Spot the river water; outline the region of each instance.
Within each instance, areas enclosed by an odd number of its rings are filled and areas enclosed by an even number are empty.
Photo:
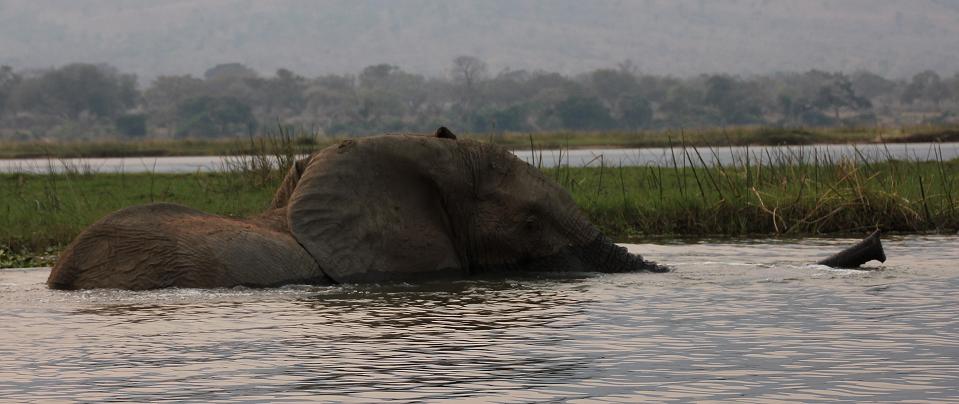
[[[372,402],[392,400],[567,401],[586,400],[680,402],[699,400],[774,401],[848,401],[923,400],[927,402],[957,402],[959,393],[959,236],[909,236],[886,238],[887,264],[870,263],[869,270],[837,270],[806,264],[855,241],[846,239],[754,240],[628,245],[630,249],[676,268],[668,274],[629,273],[480,280],[414,285],[347,286],[133,292],[107,290],[72,292],[47,290],[43,284],[49,269],[0,270],[0,401],[35,401],[292,401],[315,400]]]
[[[911,143],[907,144],[818,145],[810,146],[768,146],[701,148],[590,149],[526,151],[514,151],[518,157],[539,167],[554,167],[558,165],[568,165],[576,167],[604,165],[608,167],[631,166],[713,165],[719,163],[726,166],[748,162],[752,164],[782,164],[800,161],[826,163],[839,161],[843,158],[871,162],[893,159],[913,161],[948,160],[959,158],[959,143]],[[60,172],[67,170],[86,172],[114,173],[121,172],[191,173],[201,171],[222,171],[237,161],[237,157],[212,156],[184,157],[83,158],[79,159],[20,159],[0,160],[0,173],[35,173]]]

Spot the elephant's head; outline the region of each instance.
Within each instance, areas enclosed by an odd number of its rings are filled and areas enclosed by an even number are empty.
[[[492,270],[530,269],[616,272],[639,270],[663,270],[614,244],[589,223],[566,190],[500,146],[446,137],[392,135],[346,141],[315,154],[306,165],[292,168],[290,175],[298,179],[288,199],[288,220],[293,235],[317,261],[324,272],[337,282],[367,282],[452,277]]]

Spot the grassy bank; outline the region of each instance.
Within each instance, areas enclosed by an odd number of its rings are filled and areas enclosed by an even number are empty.
[[[249,215],[262,210],[272,197],[274,183],[253,182],[235,174],[179,174],[175,175],[145,174],[58,174],[54,175],[0,174],[0,267],[23,261],[25,256],[47,256],[61,248],[87,226],[108,213],[130,205],[154,202],[175,202],[218,214],[237,217]]]
[[[687,144],[697,146],[720,145],[777,145],[900,142],[959,141],[959,129],[948,127],[784,129],[780,128],[739,127],[738,128],[673,131],[611,132],[567,132],[539,133],[532,135],[538,148],[558,149],[563,148],[620,148],[665,147],[685,137]],[[109,140],[52,142],[24,142],[0,141],[0,159],[21,158],[119,157],[254,154],[258,148],[247,138],[234,139],[199,139]],[[341,140],[341,138],[301,133],[283,133],[298,152],[306,152],[327,146]],[[531,135],[526,133],[507,133],[498,135],[484,135],[464,134],[460,136],[481,141],[492,141],[513,149],[529,149]]]
[[[908,162],[894,161],[878,164],[858,161],[801,160],[795,155],[770,156],[754,161],[742,161],[730,166],[704,166],[700,148],[674,149],[670,167],[606,167],[601,164],[585,168],[563,167],[543,171],[569,190],[589,217],[616,240],[660,236],[704,236],[862,234],[876,227],[895,232],[941,231],[954,232],[959,228],[959,161]],[[85,227],[111,211],[135,204],[161,201],[179,203],[221,215],[243,217],[265,209],[282,175],[249,161],[225,173],[167,174],[103,174],[75,171],[59,174],[0,174],[0,267],[48,264],[57,251]]]
[[[894,232],[924,232],[929,231],[956,232],[959,228],[959,201],[956,186],[959,181],[959,161],[917,163],[895,162],[866,165],[846,161],[830,165],[801,164],[782,166],[657,168],[653,167],[593,168],[574,168],[550,170],[549,174],[569,188],[577,202],[597,225],[617,239],[643,238],[653,236],[715,236],[778,235],[797,236],[832,234],[860,235],[876,228]]]

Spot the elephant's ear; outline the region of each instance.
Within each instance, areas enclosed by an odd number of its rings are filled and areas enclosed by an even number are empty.
[[[302,175],[290,199],[288,214],[291,231],[329,277],[339,283],[401,281],[463,275],[465,269],[454,247],[452,236],[440,193],[434,182],[409,159],[396,158],[391,146],[403,146],[390,140],[384,142],[346,141],[338,146],[325,149],[312,158]]]

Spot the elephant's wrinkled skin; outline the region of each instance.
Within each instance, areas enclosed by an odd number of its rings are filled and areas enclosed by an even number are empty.
[[[47,285],[57,289],[197,287],[266,286],[295,283],[391,282],[457,278],[489,271],[540,270],[619,272],[664,269],[614,244],[587,221],[566,190],[500,146],[457,139],[442,127],[437,136],[391,135],[344,141],[321,151],[291,168],[266,214],[247,220],[228,219],[173,204],[144,205],[120,210],[90,226],[68,246],[51,272]]]
[[[271,286],[292,283],[329,283],[316,263],[285,229],[272,226],[267,218],[244,221],[220,217],[175,204],[151,204],[131,207],[114,212],[92,225],[73,241],[61,255],[47,281],[50,288],[64,289],[117,288],[138,290],[171,287]]]

